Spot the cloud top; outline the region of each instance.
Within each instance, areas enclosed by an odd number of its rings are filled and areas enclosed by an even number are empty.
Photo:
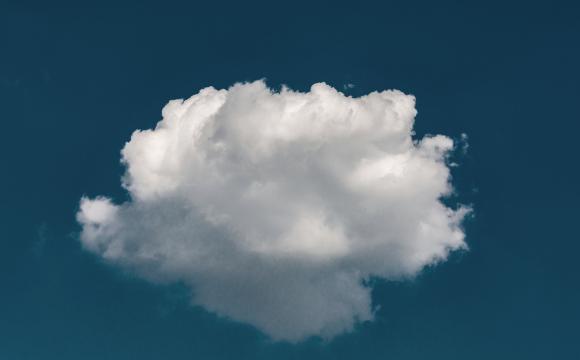
[[[461,223],[467,210],[448,208],[439,200],[452,192],[446,156],[453,147],[452,139],[440,135],[414,140],[415,97],[396,91],[373,92],[358,98],[348,97],[324,83],[315,84],[305,93],[283,88],[278,92],[269,89],[262,80],[218,90],[209,86],[187,100],[171,100],[162,111],[163,118],[153,130],[136,130],[121,152],[127,170],[122,182],[132,199],[120,205],[105,197],[82,198],[77,218],[82,227],[81,242],[87,250],[148,280],[161,283],[182,282],[191,287],[193,303],[219,315],[253,325],[276,340],[299,341],[312,336],[330,337],[352,330],[357,323],[373,319],[370,291],[364,280],[372,276],[393,280],[415,275],[424,267],[445,259],[451,251],[465,247]]]

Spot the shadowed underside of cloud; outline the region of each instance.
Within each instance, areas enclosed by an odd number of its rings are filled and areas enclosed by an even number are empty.
[[[77,218],[82,227],[81,241],[85,249],[148,280],[161,283],[182,282],[192,288],[192,302],[222,316],[253,325],[276,340],[299,341],[312,336],[330,337],[351,330],[357,323],[373,319],[370,291],[365,282],[370,276],[396,280],[417,274],[423,267],[444,260],[452,250],[466,248],[461,223],[468,209],[449,209],[439,200],[452,191],[446,157],[453,146],[452,139],[439,135],[413,140],[413,124],[416,113],[414,97],[395,91],[374,92],[358,98],[348,97],[323,83],[313,85],[306,94],[283,88],[278,93],[268,88],[263,81],[235,85],[225,91],[207,87],[187,100],[172,100],[162,110],[163,118],[153,130],[135,131],[121,153],[127,171],[122,181],[132,200],[118,205],[107,197],[82,198]]]

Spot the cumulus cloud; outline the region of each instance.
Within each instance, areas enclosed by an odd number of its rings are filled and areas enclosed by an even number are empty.
[[[440,200],[452,191],[446,157],[454,147],[452,139],[441,135],[413,139],[413,125],[416,113],[414,97],[395,90],[376,92],[357,98],[348,97],[323,83],[315,84],[305,93],[283,88],[278,92],[269,89],[262,80],[219,90],[209,87],[186,100],[172,100],[163,108],[162,119],[153,130],[136,130],[122,151],[122,161],[126,168],[123,184],[130,194],[130,201],[117,205],[109,197],[81,198],[77,219],[83,228],[80,237],[83,247],[108,262],[156,283],[182,282],[191,288],[192,302],[218,315],[253,325],[275,340],[299,341],[311,336],[330,337],[352,330],[357,323],[374,319],[368,278],[401,279],[417,274],[423,267],[444,260],[452,250],[466,248],[461,223],[467,211],[465,207],[447,208]]]

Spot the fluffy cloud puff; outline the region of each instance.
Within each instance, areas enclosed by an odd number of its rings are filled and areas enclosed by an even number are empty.
[[[193,303],[219,315],[253,325],[276,340],[299,341],[312,336],[331,337],[353,329],[357,323],[374,318],[370,290],[365,280],[372,276],[396,280],[417,274],[423,267],[444,260],[451,251],[465,247],[461,224],[467,209],[446,207],[440,200],[452,191],[446,157],[454,142],[441,134],[413,140],[413,124],[416,113],[414,97],[398,91],[374,92],[358,98],[348,97],[323,83],[313,85],[305,94],[284,88],[279,93],[268,88],[262,80],[221,90],[208,87],[186,100],[171,100],[162,111],[163,118],[153,130],[136,130],[121,152],[126,171],[123,182],[132,200],[118,205],[107,197],[82,198],[77,218],[82,227],[81,240],[83,247],[112,263],[151,281],[162,283],[179,282],[191,287]]]

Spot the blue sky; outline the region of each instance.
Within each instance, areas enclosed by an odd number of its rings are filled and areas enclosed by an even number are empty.
[[[0,359],[157,359],[162,358],[319,359],[402,359],[577,358],[580,354],[576,344],[580,294],[576,264],[578,199],[577,141],[580,70],[578,7],[568,2],[489,2],[474,4],[447,2],[286,3],[197,4],[190,3],[73,3],[0,5],[0,83],[3,138],[0,144],[3,165],[0,252]],[[119,181],[124,171],[118,153],[135,129],[151,129],[161,118],[161,108],[171,99],[189,97],[208,85],[224,89],[237,82],[263,79],[273,88],[285,84],[296,90],[307,91],[313,83],[323,81],[355,97],[391,87],[417,96],[416,135],[443,134],[458,139],[465,132],[469,138],[469,151],[456,159],[461,165],[451,169],[458,202],[473,205],[475,216],[464,224],[469,252],[454,253],[443,263],[425,269],[415,280],[390,282],[377,279],[372,292],[373,303],[380,306],[373,321],[327,343],[314,339],[297,344],[274,343],[252,326],[225,320],[189,304],[188,289],[181,285],[157,286],[101,262],[97,256],[81,249],[75,217],[80,197],[106,194],[119,202],[128,198]]]

